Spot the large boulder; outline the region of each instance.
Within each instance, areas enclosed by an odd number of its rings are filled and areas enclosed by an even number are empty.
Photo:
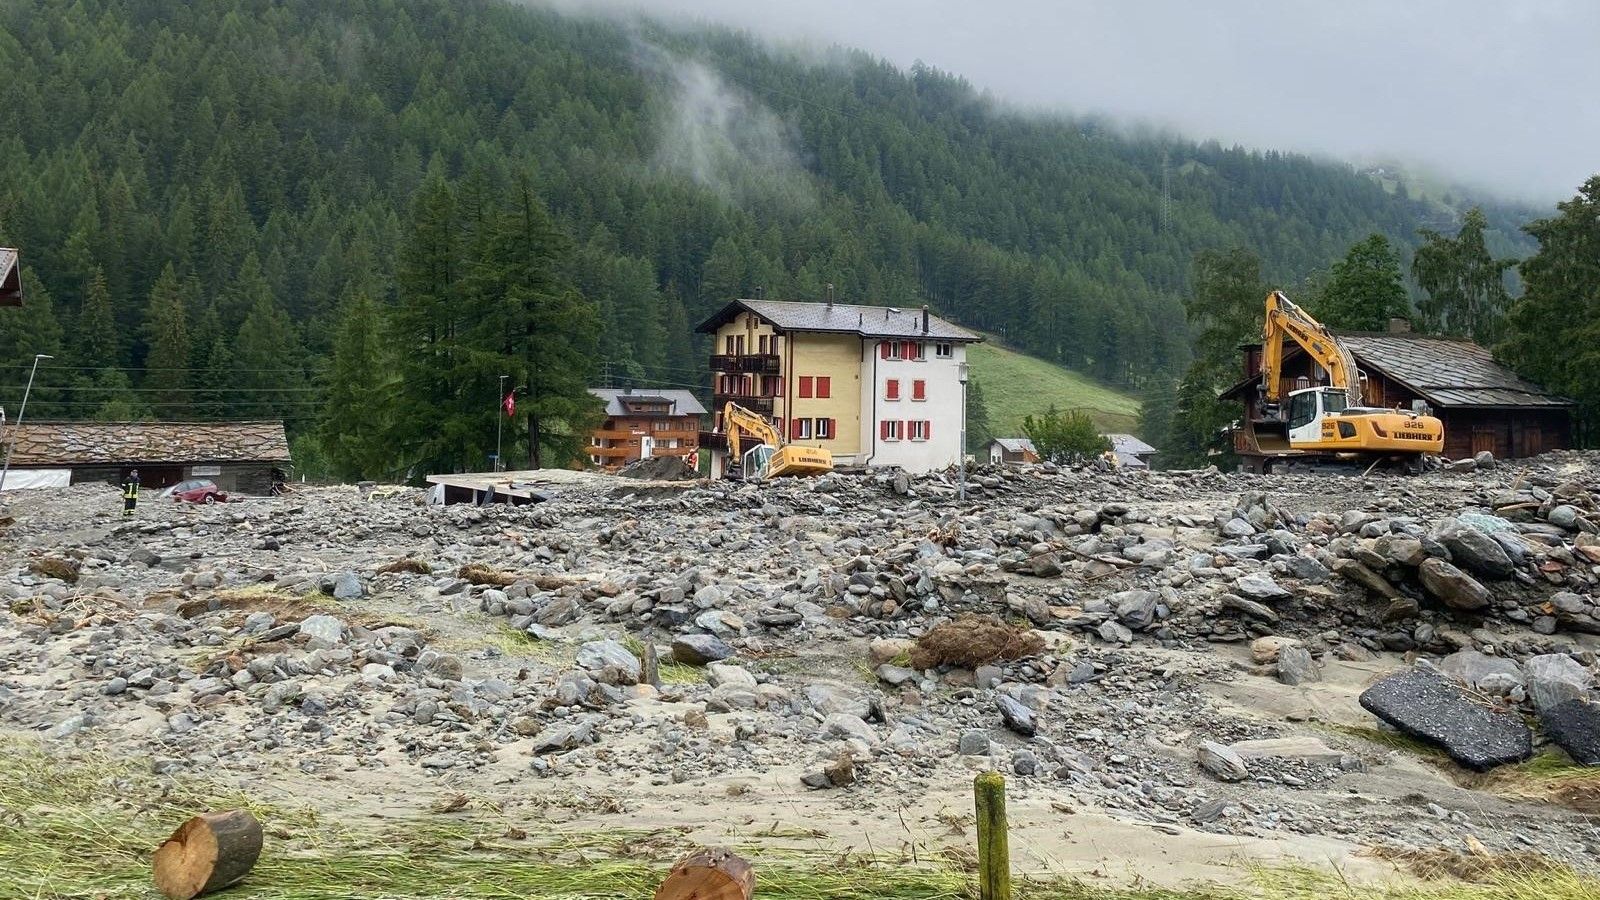
[[[1160,595],[1152,591],[1135,589],[1116,593],[1108,599],[1115,604],[1117,619],[1131,629],[1142,630],[1149,627],[1155,621]]]
[[[1309,681],[1317,681],[1321,679],[1321,673],[1317,666],[1311,653],[1303,646],[1286,646],[1280,649],[1278,657],[1278,678],[1284,685],[1296,686]]]
[[[1425,590],[1451,608],[1467,611],[1483,609],[1492,603],[1492,595],[1483,585],[1454,565],[1437,558],[1429,558],[1422,563],[1418,570],[1420,580]]]
[[[1524,677],[1522,669],[1515,661],[1499,657],[1492,657],[1475,650],[1467,649],[1451,654],[1440,661],[1440,669],[1445,675],[1470,688],[1496,694],[1505,694],[1506,690],[1497,688],[1524,685]]]
[[[1268,574],[1257,572],[1239,578],[1235,584],[1235,592],[1247,599],[1262,602],[1271,602],[1286,599],[1292,596],[1291,592],[1279,585]]]
[[[1202,767],[1220,780],[1232,782],[1245,780],[1251,776],[1243,758],[1235,751],[1224,745],[1209,741],[1204,741],[1197,751],[1197,760]]]
[[[1471,769],[1484,771],[1499,765],[1525,760],[1532,755],[1532,733],[1519,717],[1511,713],[1493,710],[1467,699],[1459,688],[1439,674],[1419,669],[1413,669],[1386,677],[1360,695],[1359,702],[1367,710],[1404,733],[1439,746],[1453,759]]]
[[[1033,711],[1022,703],[1004,694],[996,695],[996,702],[1004,724],[1009,730],[1026,737],[1033,737],[1036,733],[1037,727]]]
[[[1536,709],[1542,713],[1569,700],[1587,698],[1594,685],[1594,678],[1589,671],[1565,654],[1546,654],[1529,658],[1525,664],[1528,691]]]
[[[1585,699],[1568,699],[1540,712],[1540,723],[1546,734],[1576,762],[1585,766],[1600,766],[1600,704]]]
[[[718,637],[708,634],[689,634],[679,636],[672,641],[671,648],[672,656],[675,661],[686,665],[701,666],[727,659],[734,654],[733,649]]]
[[[1504,547],[1487,533],[1454,519],[1446,519],[1436,528],[1432,536],[1449,550],[1453,561],[1462,568],[1492,579],[1503,579],[1511,577],[1515,567]]]
[[[618,641],[608,639],[582,644],[576,656],[576,665],[589,672],[597,682],[612,685],[631,685],[640,682],[642,664],[636,656]]]

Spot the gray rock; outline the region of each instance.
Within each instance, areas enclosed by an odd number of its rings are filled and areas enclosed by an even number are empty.
[[[998,694],[995,699],[1004,725],[1010,730],[1027,738],[1036,735],[1036,724],[1033,711],[1021,702],[1003,694]]]
[[[1241,613],[1249,617],[1256,618],[1272,624],[1280,622],[1280,615],[1264,604],[1242,598],[1233,594],[1224,594],[1221,599],[1221,604],[1224,609],[1230,609]]]
[[[1222,536],[1230,538],[1240,538],[1247,537],[1255,533],[1255,528],[1245,519],[1238,517],[1233,517],[1224,522],[1220,529]]]
[[[1120,643],[1127,644],[1132,643],[1134,636],[1130,629],[1113,620],[1107,620],[1099,625],[1098,632],[1101,638],[1108,643]]]
[[[309,637],[313,649],[321,647],[332,647],[342,643],[346,632],[346,625],[339,619],[330,615],[318,614],[306,618],[299,623],[298,632]]]
[[[1452,564],[1436,558],[1428,558],[1418,569],[1419,578],[1425,590],[1451,608],[1469,611],[1483,609],[1492,602],[1492,595],[1483,585]],[[1483,537],[1493,545],[1493,539]]]
[[[1204,741],[1197,750],[1197,760],[1202,767],[1220,780],[1231,782],[1241,781],[1250,777],[1248,767],[1240,755],[1228,747],[1211,741]]]
[[[360,599],[366,596],[367,590],[363,582],[354,572],[347,571],[340,574],[335,578],[331,592],[335,599],[344,601]]]
[[[1270,602],[1286,599],[1292,596],[1291,592],[1277,584],[1272,578],[1264,573],[1258,572],[1240,577],[1235,584],[1235,591],[1244,598],[1261,602]]]
[[[1447,676],[1471,688],[1480,689],[1486,679],[1495,679],[1499,677],[1509,677],[1517,686],[1524,683],[1522,668],[1512,660],[1488,656],[1476,650],[1466,649],[1449,655],[1440,661],[1439,668]]]
[[[706,634],[679,635],[671,644],[671,651],[674,660],[685,665],[701,666],[726,659],[734,655],[734,650],[717,636]]]
[[[999,666],[991,665],[980,665],[974,671],[974,683],[981,688],[991,688],[997,686],[1004,676],[1004,672]]]
[[[608,639],[584,643],[576,654],[576,664],[589,672],[600,683],[612,685],[630,685],[638,683],[642,670],[642,662],[619,641]]]
[[[753,692],[759,684],[753,675],[745,669],[736,665],[717,663],[712,663],[707,666],[707,679],[713,688],[729,687]]]
[[[1476,453],[1473,458],[1477,468],[1480,470],[1493,470],[1496,466],[1496,460],[1494,454],[1488,450],[1484,450]]]
[[[958,743],[958,754],[963,755],[985,755],[990,752],[991,742],[987,732],[976,729],[970,729],[962,733]]]
[[[878,678],[891,686],[900,686],[913,681],[919,676],[916,670],[885,663],[879,666],[876,672]]]
[[[1020,776],[1030,776],[1039,774],[1041,767],[1035,754],[1024,748],[1014,752],[1011,759],[1012,769],[1014,773]]]
[[[1600,766],[1600,705],[1592,701],[1574,698],[1563,701],[1541,711],[1539,716],[1541,725],[1546,734],[1576,762],[1584,766]]]
[[[1386,677],[1362,693],[1358,699],[1364,708],[1405,733],[1440,746],[1455,760],[1465,766],[1480,771],[1529,758],[1532,754],[1532,733],[1518,716],[1510,713],[1494,711],[1468,700],[1455,685],[1440,675],[1420,669],[1413,669]]]
[[[590,742],[593,738],[593,723],[585,723],[551,725],[532,738],[530,750],[535,754],[568,751]]]
[[[1476,528],[1453,519],[1445,519],[1434,529],[1433,536],[1450,551],[1453,562],[1466,570],[1494,579],[1509,578],[1516,569],[1504,548],[1488,534]]]
[[[1117,619],[1129,628],[1135,630],[1145,630],[1155,621],[1160,595],[1152,591],[1144,590],[1128,590],[1112,595],[1108,600],[1115,605]]]
[[[1281,648],[1278,655],[1278,679],[1286,685],[1296,686],[1305,682],[1321,680],[1321,672],[1317,667],[1311,653],[1302,646],[1290,645]]]
[[[68,717],[45,731],[44,737],[49,740],[62,740],[77,734],[85,727],[86,717],[82,714],[76,714]]]
[[[1574,506],[1564,504],[1552,508],[1545,518],[1552,524],[1568,530],[1573,530],[1577,528],[1579,516],[1579,512]]]
[[[1335,562],[1335,570],[1339,575],[1377,595],[1386,599],[1393,599],[1401,595],[1391,582],[1367,565],[1352,559],[1341,559]]]
[[[877,735],[870,725],[858,716],[847,713],[835,713],[826,717],[822,723],[823,730],[830,735],[859,743],[869,750],[880,744]]]
[[[1542,713],[1572,699],[1585,699],[1594,686],[1594,677],[1589,671],[1565,654],[1546,654],[1528,658],[1524,666],[1528,691],[1536,710]]]

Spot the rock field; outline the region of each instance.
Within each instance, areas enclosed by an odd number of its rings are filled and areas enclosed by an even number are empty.
[[[1596,812],[1496,789],[1495,773],[1540,753],[1600,765],[1600,592],[1600,454],[1563,453],[1409,477],[976,469],[960,504],[952,476],[846,475],[754,485],[593,480],[526,508],[427,507],[416,489],[367,497],[352,487],[304,488],[291,496],[202,507],[148,502],[126,520],[109,485],[7,494],[13,524],[0,530],[0,736],[38,738],[63,754],[96,749],[148,760],[157,773],[198,773],[355,815],[399,815],[456,793],[502,799],[528,817],[583,825],[683,823],[715,834],[781,819],[852,847],[970,842],[970,781],[987,767],[1007,773],[1021,867],[1139,865],[1180,845],[1200,854],[1329,859],[1374,846],[1535,851],[1593,870],[1600,853]]]

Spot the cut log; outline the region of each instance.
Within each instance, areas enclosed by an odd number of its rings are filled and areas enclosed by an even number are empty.
[[[725,849],[706,849],[692,854],[677,863],[655,893],[654,900],[751,900],[755,878],[752,866],[741,857]]]
[[[227,887],[244,877],[255,865],[262,847],[262,829],[256,818],[248,810],[232,810],[218,813],[206,813],[188,820],[156,850],[153,861],[154,877],[157,886],[165,896],[174,900],[186,900]]]

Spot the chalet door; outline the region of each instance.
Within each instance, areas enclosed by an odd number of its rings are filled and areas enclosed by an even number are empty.
[[[1473,454],[1485,451],[1494,452],[1495,448],[1495,428],[1491,425],[1474,425],[1472,431],[1472,442],[1471,447]]]

